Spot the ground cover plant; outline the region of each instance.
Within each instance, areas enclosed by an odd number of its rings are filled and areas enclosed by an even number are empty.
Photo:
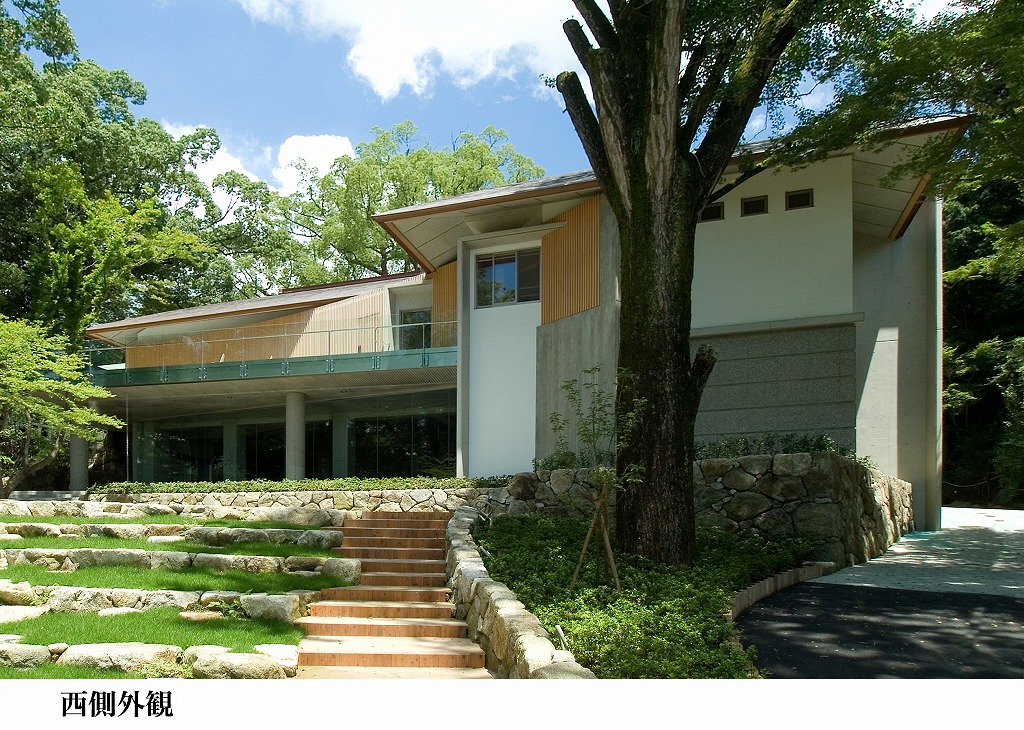
[[[146,676],[140,673],[128,673],[115,670],[105,670],[73,665],[61,665],[54,663],[49,663],[30,668],[19,668],[0,666],[0,679],[88,679],[140,679]]]
[[[0,572],[0,576],[15,583],[27,581],[34,586],[66,586],[96,588],[127,588],[147,590],[210,591],[229,591],[276,594],[286,593],[291,590],[318,590],[346,585],[342,579],[319,575],[307,577],[288,573],[251,573],[235,570],[219,572],[213,570],[192,568],[181,571],[141,568],[126,566],[94,566],[82,567],[73,572],[49,571],[41,565],[12,565]]]
[[[733,592],[763,578],[799,564],[810,551],[810,542],[795,536],[768,538],[752,534],[735,535],[721,531],[701,531],[698,540],[699,552],[693,567],[669,566],[618,551],[615,558],[624,589],[616,592],[608,586],[603,563],[595,546],[585,566],[577,589],[570,596],[567,591],[588,526],[580,520],[547,516],[499,516],[492,525],[474,530],[476,541],[488,551],[484,560],[492,577],[507,584],[553,635],[560,624],[578,661],[602,678],[736,678],[752,676],[753,652],[738,645],[734,627],[723,619]]]
[[[212,546],[187,540],[160,544],[149,543],[144,539],[124,539],[109,537],[76,538],[70,537],[27,537],[17,541],[4,543],[7,548],[22,549],[71,549],[80,548],[103,549],[138,549],[152,551],[163,551],[280,557],[299,556],[330,557],[330,552],[324,549],[303,545],[274,543],[265,541],[238,543],[225,546]]]

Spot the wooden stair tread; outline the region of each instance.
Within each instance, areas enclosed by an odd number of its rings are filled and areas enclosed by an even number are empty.
[[[476,643],[466,638],[352,636],[354,637],[305,637],[299,643],[300,658],[303,653],[314,654],[368,654],[391,655],[455,655],[484,657],[484,652]]]
[[[484,668],[440,667],[319,667],[299,667],[295,677],[299,679],[494,679],[493,675]]]

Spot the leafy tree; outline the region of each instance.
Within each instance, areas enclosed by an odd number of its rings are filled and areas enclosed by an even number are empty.
[[[850,65],[908,19],[906,15],[890,15],[883,0],[609,0],[607,15],[594,0],[573,0],[591,35],[574,19],[562,26],[591,83],[596,109],[592,107],[575,72],[563,72],[555,82],[618,222],[621,257],[621,303],[618,363],[631,377],[620,380],[615,404],[620,415],[643,405],[634,438],[618,446],[617,467],[620,475],[632,475],[617,502],[620,547],[666,563],[691,563],[695,549],[692,469],[695,421],[703,388],[713,368],[714,356],[704,349],[691,358],[690,333],[695,231],[701,209],[736,185],[719,186],[754,109],[765,104],[771,112],[794,106],[805,78],[821,83],[842,83],[856,70]]]
[[[1020,438],[1024,416],[1024,326],[1019,314],[1024,307],[1024,274],[1007,267],[992,266],[1004,230],[1024,220],[1024,198],[1014,182],[994,181],[959,196],[945,204],[944,273],[944,477],[952,498],[987,501],[995,494],[997,485],[1011,494],[1024,482],[1024,439]]]
[[[64,337],[49,335],[42,327],[0,316],[0,498],[7,498],[20,484],[52,462],[70,434],[93,440],[100,440],[99,426],[116,427],[122,425],[116,418],[99,414],[88,407],[88,401],[111,396],[105,390],[91,384],[84,375],[86,364],[81,356],[67,353],[68,343]]]
[[[840,88],[833,103],[820,115],[807,115],[806,123],[793,138],[796,150],[824,155],[847,141],[852,129],[859,144],[874,145],[891,125],[956,114],[965,115],[963,135],[938,136],[893,171],[894,177],[908,170],[932,176],[932,187],[949,198],[990,183],[1016,186],[1018,199],[1024,187],[1024,167],[1020,162],[1020,140],[1024,138],[1024,63],[1024,4],[1017,0],[955,0],[951,7],[923,25],[902,25],[859,56],[857,76]],[[1024,269],[1024,223],[1019,221],[999,227],[989,264]]]
[[[194,173],[194,166],[214,153],[219,143],[213,130],[205,129],[175,140],[153,120],[135,120],[130,108],[145,101],[145,89],[123,71],[111,71],[78,57],[73,36],[54,0],[17,0],[0,5],[0,106],[5,112],[0,124],[0,294],[4,314],[46,322],[52,331],[66,334],[71,347],[75,347],[85,327],[98,316],[115,317],[136,311],[149,295],[150,285],[167,287],[159,272],[160,264],[200,261],[210,253],[195,232],[197,217],[216,211],[209,192]],[[38,69],[29,52],[39,51],[49,59]]]
[[[254,182],[236,173],[219,177],[217,184],[232,195],[234,222],[219,228],[215,236],[219,248],[234,260],[247,293],[265,293],[281,286],[309,285],[413,270],[415,266],[404,251],[374,222],[372,216],[383,211],[540,176],[544,170],[515,150],[504,131],[489,127],[478,135],[467,131],[457,136],[450,148],[434,148],[418,141],[416,126],[408,120],[389,129],[374,128],[374,140],[356,146],[355,157],[340,156],[325,173],[300,162],[301,182],[297,192],[286,197],[275,194],[263,181]]]

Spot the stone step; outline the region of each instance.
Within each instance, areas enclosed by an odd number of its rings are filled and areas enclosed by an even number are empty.
[[[392,519],[411,520],[435,520],[446,521],[450,520],[453,514],[452,512],[434,511],[396,512],[368,511],[363,511],[361,518],[364,520]]]
[[[385,586],[373,586],[359,585],[340,588],[328,588],[322,589],[321,594],[324,600],[381,601],[446,602],[452,590],[446,587]]]
[[[297,679],[494,679],[493,675],[484,668],[426,668],[404,667],[299,667],[296,674]]]
[[[410,520],[395,518],[396,519],[352,520],[347,520],[344,525],[349,526],[365,527],[370,526],[378,526],[382,528],[415,529],[426,529],[445,530],[448,524],[448,520],[425,520],[427,519]]]
[[[456,606],[451,603],[404,601],[383,601],[323,600],[310,604],[310,617],[367,618],[415,618],[448,619],[453,618]]]
[[[359,583],[365,586],[408,586],[431,587],[444,587],[447,583],[447,575],[443,572],[439,573],[385,572],[365,572],[361,573]]]
[[[372,536],[350,536],[345,533],[341,547],[366,547],[419,548],[444,549],[445,543],[445,537],[415,538],[394,537],[387,534],[380,534]]]
[[[483,667],[485,662],[484,652],[477,644],[465,638],[426,638],[354,636],[335,639],[316,637],[302,639],[299,644],[299,666],[411,667]]]
[[[332,553],[346,557],[365,559],[430,560],[444,560],[446,551],[442,548],[408,548],[386,547],[341,547],[332,549]]]
[[[308,636],[376,636],[441,637],[459,638],[467,636],[468,629],[465,622],[453,619],[351,617],[311,616],[297,619],[297,623],[301,625]]]
[[[445,528],[407,528],[403,527],[355,525],[346,524],[343,529],[345,538],[368,537],[373,537],[384,535],[395,538],[416,538],[445,539]]]
[[[365,559],[361,561],[362,570],[369,573],[378,572],[405,573],[434,572],[446,572],[446,564],[445,560],[405,560],[383,559]]]

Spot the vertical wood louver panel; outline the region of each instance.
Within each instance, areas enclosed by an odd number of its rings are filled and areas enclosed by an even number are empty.
[[[454,323],[457,319],[457,262],[452,262],[436,269],[432,275],[432,322],[437,323],[432,327],[431,340],[431,347],[448,347],[456,345],[456,327]]]
[[[543,325],[600,305],[600,196],[595,196],[553,218],[550,222],[563,221],[565,225],[542,238],[541,255],[541,315]]]

